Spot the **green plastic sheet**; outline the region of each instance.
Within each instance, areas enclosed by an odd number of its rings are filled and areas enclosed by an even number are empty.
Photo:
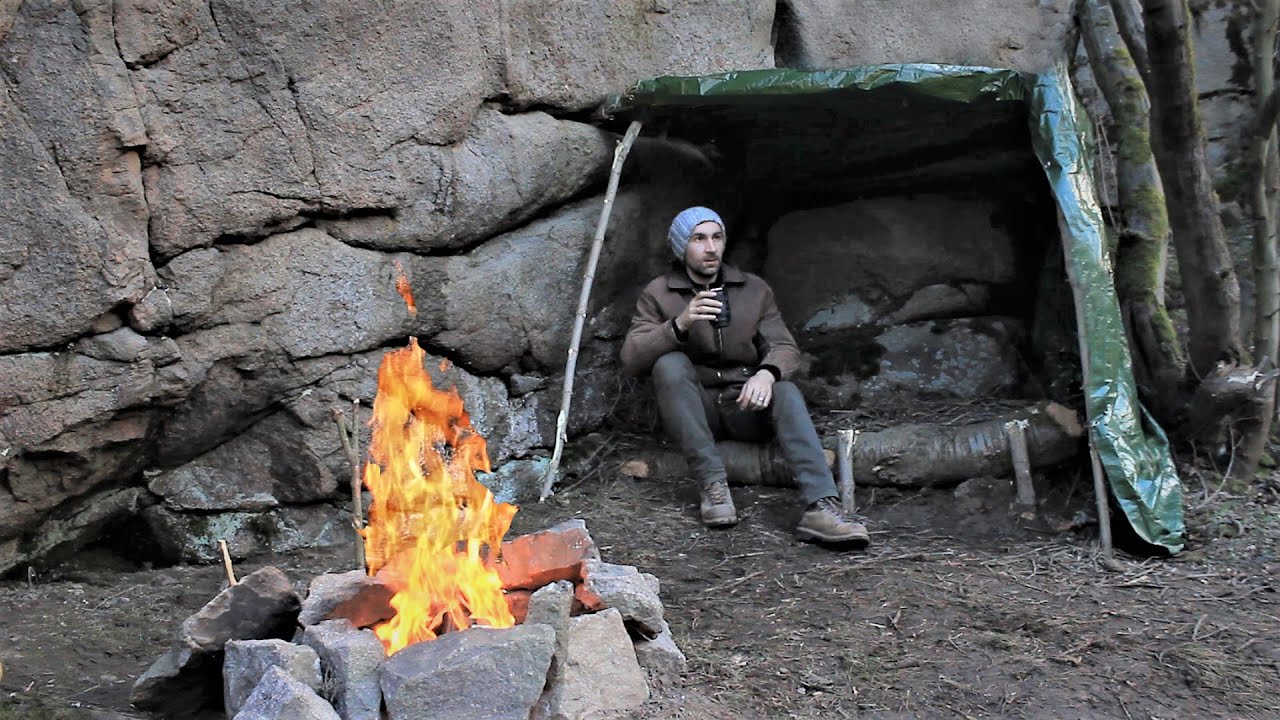
[[[661,77],[643,81],[605,103],[605,115],[654,121],[678,136],[686,131],[700,141],[718,135],[760,138],[752,142],[795,144],[796,154],[815,137],[797,124],[796,117],[821,117],[820,108],[845,108],[852,117],[881,117],[899,107],[898,113],[936,123],[941,116],[949,126],[927,132],[962,132],[956,137],[988,137],[983,128],[1000,130],[999,119],[1013,113],[1026,119],[1033,152],[1047,178],[1060,213],[1061,236],[1069,272],[1079,286],[1078,332],[1082,333],[1087,349],[1081,360],[1089,429],[1116,504],[1139,539],[1171,554],[1181,550],[1185,541],[1181,488],[1164,433],[1140,405],[1104,240],[1104,227],[1092,174],[1094,152],[1089,122],[1073,92],[1064,67],[1040,75],[991,68],[921,64],[893,64],[818,71],[764,69],[691,77]],[[825,135],[820,141],[834,147]]]

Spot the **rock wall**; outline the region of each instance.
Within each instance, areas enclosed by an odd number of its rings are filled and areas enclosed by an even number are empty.
[[[615,136],[585,121],[603,97],[645,77],[774,66],[778,56],[801,67],[915,59],[1043,67],[1065,37],[1060,3],[932,3],[908,17],[882,3],[667,0],[600,2],[508,0],[391,2],[376,11],[338,0],[50,0],[0,3],[0,420],[0,572],[91,539],[111,517],[142,511],[172,556],[206,559],[215,536],[231,537],[237,555],[341,538],[332,521],[346,475],[330,413],[356,399],[369,404],[380,353],[416,334],[432,354],[453,364],[441,379],[460,388],[499,465],[550,445],[573,306]],[[597,425],[616,392],[613,358],[638,283],[665,263],[663,230],[675,209],[715,196],[695,183],[648,185],[628,175],[597,280],[571,431]],[[419,310],[411,316],[393,287],[397,262],[410,279]]]

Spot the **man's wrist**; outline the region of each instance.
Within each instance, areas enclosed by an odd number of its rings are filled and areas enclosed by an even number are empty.
[[[681,329],[676,318],[672,318],[670,322],[672,328],[677,340],[684,343],[688,338],[688,331]]]
[[[777,368],[771,365],[761,365],[755,374],[759,376],[762,372],[769,377],[771,381],[775,382],[781,379],[781,373]]]

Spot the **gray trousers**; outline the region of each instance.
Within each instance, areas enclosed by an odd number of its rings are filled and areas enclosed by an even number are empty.
[[[808,504],[837,493],[832,474],[825,461],[820,442],[802,395],[797,387],[789,381],[774,382],[771,405],[762,411],[742,410],[736,405],[737,391],[706,388],[698,381],[692,361],[683,352],[671,352],[659,358],[653,367],[652,374],[658,405],[666,432],[680,447],[696,480],[703,481],[726,478],[725,466],[715,447],[716,438],[760,442],[775,438],[789,463],[802,496]]]

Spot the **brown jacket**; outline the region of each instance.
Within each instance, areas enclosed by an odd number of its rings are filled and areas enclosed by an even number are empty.
[[[641,375],[649,372],[659,357],[674,351],[685,352],[696,366],[702,385],[712,387],[742,383],[761,368],[770,368],[778,379],[790,379],[799,367],[799,351],[778,310],[772,290],[762,278],[726,264],[720,270],[730,310],[730,326],[718,330],[705,320],[694,323],[683,342],[677,336],[672,321],[688,304],[695,293],[695,287],[683,268],[674,268],[647,284],[638,299],[635,314],[621,350],[622,369],[630,375]]]

